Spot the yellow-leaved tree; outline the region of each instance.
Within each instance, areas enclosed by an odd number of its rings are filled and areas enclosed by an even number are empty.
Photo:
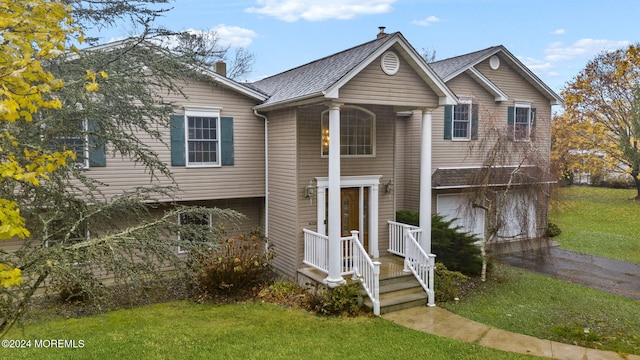
[[[565,101],[565,112],[555,118],[553,124],[554,142],[552,152],[552,158],[561,165],[555,166],[567,175],[574,170],[596,174],[629,174],[637,189],[636,200],[640,198],[640,45],[632,45],[625,49],[602,53],[589,62],[583,70],[571,81],[566,86],[562,93]]]
[[[64,166],[69,158],[75,156],[72,151],[63,151],[44,152],[40,149],[22,144],[13,136],[11,124],[17,121],[31,122],[40,109],[61,107],[61,101],[50,94],[64,85],[63,81],[55,78],[53,74],[42,67],[44,63],[67,52],[66,44],[71,35],[79,35],[79,29],[75,27],[66,5],[61,2],[40,0],[16,0],[2,2],[0,7],[0,180],[4,183],[8,180],[27,182],[36,186],[52,172],[60,166]],[[17,203],[13,200],[0,198],[0,240],[16,237],[26,238],[29,234]],[[10,264],[0,264],[0,286],[7,287],[18,285],[22,282],[21,271]]]

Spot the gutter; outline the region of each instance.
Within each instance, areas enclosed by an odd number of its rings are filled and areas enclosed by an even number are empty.
[[[264,235],[268,240],[269,234],[269,156],[268,149],[269,151],[268,142],[268,117],[257,112],[259,111],[255,109],[253,111],[254,115],[263,119],[264,121],[264,125],[265,157],[265,220]]]

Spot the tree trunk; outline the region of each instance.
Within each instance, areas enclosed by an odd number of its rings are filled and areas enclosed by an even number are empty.
[[[638,176],[640,175],[640,169],[633,169],[632,168],[631,175],[633,178],[637,192],[636,196],[635,196],[634,200],[639,201],[640,201],[640,180]]]

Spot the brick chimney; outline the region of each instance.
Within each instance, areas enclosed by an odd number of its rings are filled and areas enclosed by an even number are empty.
[[[227,75],[226,63],[223,61],[217,61],[214,65],[214,69],[213,67],[214,72],[215,72],[220,75],[226,77]]]
[[[385,32],[386,27],[384,26],[379,26],[379,30],[380,30],[378,34],[377,35],[377,39],[379,39],[386,36],[387,34]]]

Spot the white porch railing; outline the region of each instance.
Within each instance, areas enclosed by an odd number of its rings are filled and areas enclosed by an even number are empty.
[[[303,263],[328,274],[328,262],[329,258],[328,249],[328,236],[305,229],[303,229],[304,235],[304,256]]]
[[[428,306],[435,306],[434,281],[435,255],[426,253],[419,244],[422,231],[419,227],[401,223],[389,221],[389,252],[396,254],[405,258],[404,265],[404,271],[408,272],[412,272],[420,284],[424,289],[428,296]]]
[[[380,310],[379,279],[380,273],[380,262],[373,262],[359,240],[358,231],[353,230],[350,236],[341,238],[340,257],[342,266],[341,275],[347,275],[352,274],[352,279],[360,281],[365,291],[371,300],[373,305],[373,311],[375,315],[380,316]],[[328,245],[329,237],[303,228],[304,236],[304,256],[303,263],[327,274],[329,273],[328,266],[329,260]]]
[[[422,229],[412,229],[407,232],[405,247],[405,269],[409,269],[414,275],[420,284],[426,292],[428,296],[427,306],[435,306],[434,280],[435,254],[427,254],[422,248],[417,240],[417,236],[421,233]]]
[[[392,221],[388,221],[389,227],[389,252],[403,257],[405,256],[405,239],[409,231],[418,229],[420,228],[415,226]],[[420,242],[420,233],[416,233],[416,241]]]
[[[353,275],[352,279],[360,281],[366,293],[371,300],[373,307],[373,311],[376,316],[380,316],[380,300],[379,287],[380,267],[381,263],[377,261],[372,261],[359,239],[357,231],[353,230],[352,232],[352,252],[351,263],[353,267]]]

